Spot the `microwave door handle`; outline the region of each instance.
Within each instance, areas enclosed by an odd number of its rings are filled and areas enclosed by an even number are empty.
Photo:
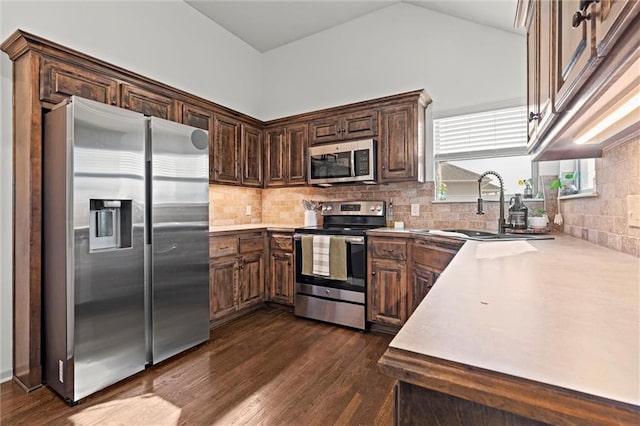
[[[350,171],[351,177],[355,177],[356,176],[355,165],[355,159],[356,151],[354,150],[351,151],[350,162]]]

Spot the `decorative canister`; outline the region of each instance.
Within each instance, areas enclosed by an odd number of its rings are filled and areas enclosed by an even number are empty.
[[[304,215],[304,226],[307,227],[313,226],[317,226],[317,217],[316,210],[305,210]]]

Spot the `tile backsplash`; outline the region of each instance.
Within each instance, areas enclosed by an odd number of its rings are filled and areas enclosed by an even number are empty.
[[[262,194],[263,190],[259,188],[248,188],[235,186],[217,185],[209,185],[209,196],[210,206],[209,225],[213,226],[262,223]],[[247,216],[247,206],[251,208],[251,213]]]
[[[210,226],[262,223],[302,226],[304,221],[303,199],[328,200],[393,200],[395,220],[404,222],[406,228],[431,229],[463,228],[496,231],[500,206],[494,202],[485,202],[485,215],[476,215],[476,202],[434,202],[434,183],[403,182],[377,185],[350,185],[325,188],[303,186],[297,187],[259,189],[220,185],[210,185]],[[640,228],[628,226],[626,197],[640,194],[640,139],[605,149],[602,158],[596,160],[596,179],[597,197],[560,200],[560,207],[564,222],[561,227],[552,223],[558,208],[557,192],[547,189],[556,176],[543,176],[547,201],[545,207],[550,220],[550,228],[555,232],[563,232],[618,251],[640,256]],[[420,216],[410,216],[411,204],[420,204]],[[543,208],[542,202],[525,201],[531,208]],[[247,205],[252,210],[247,216]]]
[[[572,236],[590,241],[596,244],[607,247],[636,256],[640,256],[640,228],[629,226],[627,218],[627,196],[640,194],[640,137],[638,139],[605,149],[602,158],[596,159],[596,183],[597,197],[569,199],[561,200],[561,210],[565,224],[564,231]]]
[[[433,183],[404,182],[376,185],[352,185],[323,188],[302,186],[298,187],[258,189],[219,185],[210,185],[210,226],[256,223],[284,224],[302,227],[304,220],[303,199],[312,199],[320,201],[335,200],[393,200],[395,220],[404,222],[407,228],[433,229],[454,228],[466,228],[496,231],[500,206],[494,202],[485,202],[485,215],[476,215],[476,202],[433,202]],[[420,204],[420,216],[410,216],[411,204]],[[252,215],[246,216],[246,205],[252,205]],[[532,202],[531,207],[542,207],[542,202]]]

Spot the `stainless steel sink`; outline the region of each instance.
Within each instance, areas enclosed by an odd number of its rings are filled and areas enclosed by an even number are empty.
[[[454,238],[458,238],[481,241],[503,241],[526,240],[536,240],[555,239],[551,236],[546,234],[516,234],[512,233],[500,234],[482,231],[463,229],[445,229],[443,230],[417,230],[417,232],[428,234],[450,236]]]

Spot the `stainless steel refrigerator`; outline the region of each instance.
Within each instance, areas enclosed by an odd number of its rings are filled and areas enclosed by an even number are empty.
[[[43,149],[43,253],[44,363],[46,383],[69,402],[75,402],[98,390],[207,340],[209,336],[208,195],[208,137],[206,131],[75,97],[45,115],[45,135]]]

